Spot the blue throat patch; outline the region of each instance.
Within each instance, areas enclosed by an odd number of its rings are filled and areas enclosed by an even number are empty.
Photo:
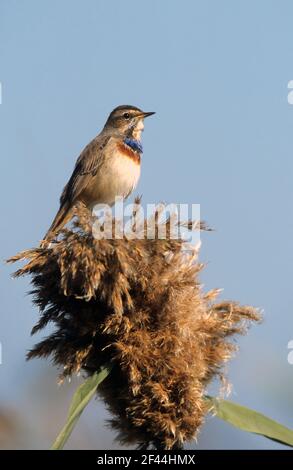
[[[130,147],[131,149],[140,153],[144,152],[143,151],[143,148],[141,142],[137,140],[130,138],[125,138],[124,141],[124,143]]]

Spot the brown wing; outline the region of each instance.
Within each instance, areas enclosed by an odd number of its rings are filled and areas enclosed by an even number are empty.
[[[41,244],[41,246],[44,240],[49,240],[69,221],[72,216],[72,209],[75,201],[89,183],[90,179],[94,176],[104,160],[105,154],[104,149],[110,138],[110,136],[100,135],[87,145],[81,154],[76,163],[74,170],[70,179],[63,190],[60,200],[60,208],[54,219]]]
[[[84,149],[78,159],[72,174],[68,182],[64,188],[60,198],[60,203],[61,207],[66,203],[72,204],[78,197],[86,187],[91,179],[97,172],[104,160],[104,150],[108,142],[111,137],[101,135],[92,140]]]

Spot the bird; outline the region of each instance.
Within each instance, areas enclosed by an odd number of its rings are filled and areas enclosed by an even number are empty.
[[[83,202],[91,211],[96,204],[107,204],[111,206],[115,203],[115,197],[126,199],[132,192],[136,186],[140,177],[141,157],[143,150],[141,139],[141,134],[144,129],[144,119],[156,112],[144,112],[140,108],[129,105],[120,105],[111,112],[102,130],[83,150],[77,160],[71,176],[64,188],[60,198],[60,207],[49,229],[41,242],[41,246],[47,241],[51,241],[60,230],[69,222],[73,215],[74,208],[78,202]]]

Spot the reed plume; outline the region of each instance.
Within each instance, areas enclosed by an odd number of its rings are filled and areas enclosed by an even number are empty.
[[[24,259],[28,262],[14,274],[18,276],[31,275],[33,289],[31,293],[42,314],[32,333],[42,330],[50,321],[55,325],[54,332],[37,344],[28,354],[28,358],[51,356],[54,363],[62,368],[62,377],[69,376],[82,370],[91,375],[105,363],[112,362],[112,371],[98,389],[113,417],[111,423],[121,442],[146,448],[167,449],[181,448],[186,442],[195,438],[208,410],[205,394],[208,385],[213,378],[222,374],[223,367],[237,348],[231,336],[245,333],[249,323],[260,319],[258,311],[251,307],[228,301],[217,302],[218,290],[203,293],[198,276],[204,266],[197,260],[198,250],[184,250],[184,240],[170,238],[170,225],[167,221],[167,239],[129,239],[125,236],[121,239],[94,239],[92,231],[95,219],[83,205],[76,207],[76,216],[73,228],[63,230],[56,242],[22,252],[9,260],[13,262]],[[141,229],[146,234],[146,220]]]

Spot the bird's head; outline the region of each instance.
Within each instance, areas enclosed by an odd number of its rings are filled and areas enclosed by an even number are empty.
[[[139,141],[141,138],[141,133],[144,128],[144,119],[156,113],[152,112],[145,112],[138,108],[133,106],[127,105],[122,105],[117,107],[113,110],[109,116],[105,125],[106,130],[112,129],[122,134],[126,137],[129,137]]]

